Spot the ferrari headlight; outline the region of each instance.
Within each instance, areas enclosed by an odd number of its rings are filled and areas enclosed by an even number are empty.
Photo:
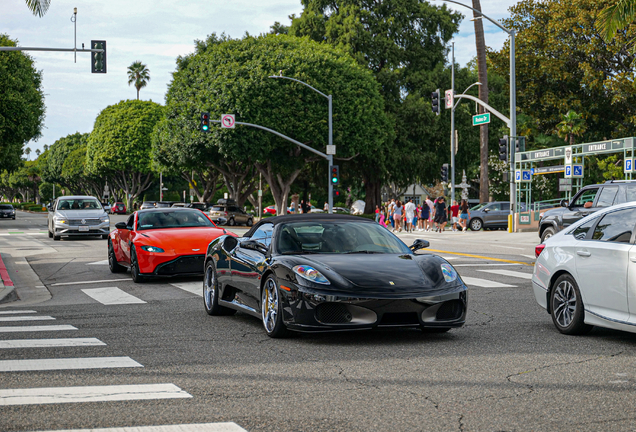
[[[145,246],[141,246],[141,249],[145,251],[157,253],[161,253],[165,252],[164,250],[156,246],[144,245]]]
[[[315,283],[329,285],[330,283],[328,279],[324,276],[317,270],[310,266],[306,265],[298,265],[293,267],[293,271],[298,275],[305,279]]]
[[[441,269],[444,276],[445,281],[447,282],[451,282],[456,280],[458,275],[454,268],[449,264],[441,264]]]

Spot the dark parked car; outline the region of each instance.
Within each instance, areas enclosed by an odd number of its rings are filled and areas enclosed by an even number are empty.
[[[570,203],[565,200],[561,201],[561,207],[545,211],[542,215],[539,225],[539,229],[538,234],[542,242],[553,235],[584,217],[597,211],[603,208],[627,202],[636,201],[636,181],[608,181],[602,184],[589,185],[581,189],[572,199]]]
[[[13,206],[9,204],[0,204],[0,218],[10,218],[14,220],[15,220],[15,210]]]
[[[478,231],[482,229],[492,229],[507,228],[508,224],[508,216],[510,213],[510,201],[495,201],[497,202],[482,203],[470,209],[470,217],[469,226],[472,231]],[[522,203],[522,210],[525,211],[525,204]]]
[[[203,291],[204,306],[208,315],[228,315],[240,311],[259,318],[270,337],[281,337],[289,330],[305,332],[371,329],[381,327],[417,327],[439,333],[464,325],[467,308],[467,288],[452,265],[438,255],[414,253],[429,245],[426,240],[416,240],[410,248],[388,230],[371,220],[347,215],[322,214],[280,215],[262,220],[240,238],[224,235],[211,242],[206,252]]]
[[[227,221],[227,225],[231,226],[238,225],[242,225],[253,226],[253,215],[247,213],[242,209],[236,205],[230,204],[217,204],[209,208],[209,213],[212,220],[216,220],[219,218],[225,218]]]

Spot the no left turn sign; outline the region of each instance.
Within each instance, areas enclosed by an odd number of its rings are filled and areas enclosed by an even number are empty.
[[[235,126],[235,115],[233,114],[223,114],[221,120],[221,124],[222,128],[234,128]]]

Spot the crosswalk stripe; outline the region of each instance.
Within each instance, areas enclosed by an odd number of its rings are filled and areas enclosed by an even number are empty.
[[[489,288],[500,288],[517,287],[514,285],[505,284],[489,280],[471,277],[461,276],[462,280],[468,285]]]
[[[49,431],[47,432],[248,432],[244,429],[233,422],[224,422],[220,423],[190,424],[167,425],[132,427],[124,427],[89,429],[59,430]]]
[[[6,316],[4,317],[0,317],[0,322],[25,321],[49,320],[55,320],[55,318],[50,316]]]
[[[0,333],[7,332],[24,332],[47,331],[56,331],[73,330],[77,330],[77,328],[73,326],[69,325],[51,325],[49,326],[8,326],[0,327]]]
[[[103,287],[105,288],[84,289],[80,290],[95,300],[105,305],[111,305],[134,304],[147,303],[144,301],[131,295],[116,287]]]
[[[140,385],[84,386],[16,389],[6,389],[0,390],[0,406],[42,404],[117,401],[162,399],[185,398],[193,397],[173,384],[142,384]]]
[[[185,283],[181,283],[171,284],[173,286],[189,292],[191,293],[202,297],[203,295],[202,290],[202,282],[189,282]]]
[[[0,311],[0,315],[9,314],[20,314],[33,313],[37,313],[37,311],[33,310],[8,310],[6,311]]]
[[[108,265],[109,263],[108,259],[100,261],[99,261],[87,263],[86,265]]]
[[[144,367],[129,357],[86,357],[84,358],[31,359],[7,360],[0,360],[0,372],[33,371],[58,370],[91,369],[134,367]]]
[[[0,341],[0,349],[17,348],[36,348],[59,347],[73,347],[107,345],[105,343],[95,338],[57,338],[55,339],[19,339]]]
[[[489,270],[483,269],[485,270],[479,270],[477,271],[488,273],[500,275],[520,278],[529,280],[532,279],[532,274],[528,273],[519,272],[515,271],[502,269],[494,270]]]

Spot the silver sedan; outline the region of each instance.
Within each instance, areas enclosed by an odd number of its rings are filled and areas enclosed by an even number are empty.
[[[63,236],[100,236],[106,240],[110,231],[110,220],[108,215],[97,198],[90,196],[63,196],[57,198],[53,204],[49,207],[48,222],[48,235],[55,240],[59,240]]]

